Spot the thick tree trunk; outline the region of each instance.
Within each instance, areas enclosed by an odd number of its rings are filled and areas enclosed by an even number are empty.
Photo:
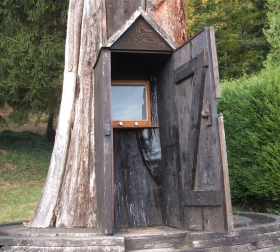
[[[146,9],[147,13],[151,15],[155,22],[165,30],[165,31],[179,46],[184,43],[187,39],[187,35],[185,17],[184,12],[185,0],[146,0]]]
[[[106,14],[112,6],[112,0],[70,0],[69,7],[66,46],[65,66],[62,99],[54,148],[47,178],[40,201],[34,214],[29,223],[29,227],[38,228],[45,228],[53,226],[60,227],[96,227],[96,189],[95,182],[93,120],[94,122],[94,101],[93,97],[94,85],[93,67],[97,59],[99,51],[110,35],[121,27],[109,30],[106,21]],[[179,45],[186,41],[186,34],[184,14],[184,0],[132,0],[125,4],[121,1],[114,11],[126,13],[130,10],[129,16],[140,6],[145,7],[147,11],[153,18],[166,32]],[[125,25],[126,18],[118,20]],[[120,6],[126,9],[120,11]]]

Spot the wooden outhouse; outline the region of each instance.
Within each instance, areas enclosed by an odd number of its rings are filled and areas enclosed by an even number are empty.
[[[97,205],[97,226],[104,234],[114,234],[114,229],[122,228],[165,225],[182,229],[226,232],[229,228],[230,200],[226,200],[225,189],[229,189],[223,168],[216,102],[216,98],[220,98],[219,80],[214,32],[212,27],[204,29],[182,46],[178,47],[160,27],[140,8],[132,16],[123,27],[113,34],[101,51],[94,69],[94,89],[95,109],[94,113],[95,141],[95,154]]]

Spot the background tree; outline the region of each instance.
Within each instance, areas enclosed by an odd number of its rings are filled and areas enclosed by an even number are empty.
[[[267,18],[268,28],[267,26],[265,30],[264,28],[264,33],[268,41],[271,46],[271,50],[269,54],[268,53],[267,63],[266,61],[267,66],[272,65],[276,65],[279,63],[280,57],[280,5],[280,1],[278,0],[267,0],[268,4],[267,3],[268,9],[267,14]]]
[[[220,74],[221,78],[227,78],[240,76],[244,74],[250,74],[259,71],[263,66],[263,62],[269,50],[268,44],[262,30],[265,25],[266,20],[265,9],[265,0],[256,1],[254,0],[245,0],[241,1],[237,0],[217,0],[213,1],[207,0],[186,0],[186,6],[187,24],[189,36],[193,36],[201,27],[208,26],[214,26],[215,28],[219,66]]]
[[[0,16],[1,20],[0,27],[0,99],[2,102],[6,101],[13,109],[11,117],[16,123],[21,124],[27,121],[29,113],[35,113],[39,115],[46,112],[49,116],[49,122],[47,132],[47,136],[54,133],[52,122],[53,116],[58,110],[61,93],[61,85],[64,61],[64,48],[66,32],[65,33],[67,2],[57,0],[31,1],[25,3],[15,0],[13,1],[4,1],[0,3]]]

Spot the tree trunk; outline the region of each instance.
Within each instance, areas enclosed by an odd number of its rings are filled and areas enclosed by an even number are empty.
[[[184,0],[141,0],[120,1],[116,7],[115,0],[70,0],[69,6],[67,32],[63,91],[60,112],[54,147],[47,178],[41,197],[36,210],[29,223],[29,227],[37,228],[58,227],[96,227],[96,194],[94,161],[95,157],[93,128],[94,114],[94,101],[93,97],[94,85],[93,67],[97,59],[100,50],[110,36],[122,26],[133,12],[141,6],[165,31],[179,45],[187,40],[184,15]],[[112,27],[107,23],[106,15],[110,15],[112,11],[121,15],[117,17],[118,21]]]

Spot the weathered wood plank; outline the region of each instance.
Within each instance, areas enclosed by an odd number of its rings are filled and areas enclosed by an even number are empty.
[[[138,129],[114,129],[114,183],[115,211],[114,209],[115,217],[114,221],[116,228],[141,227],[163,225],[162,208],[160,194],[160,187],[152,178],[145,164],[141,154],[137,139]]]
[[[203,51],[195,57],[191,59],[191,60],[174,70],[174,79],[175,83],[179,83],[180,82],[184,79],[189,77],[189,76],[193,74],[198,70],[208,66],[208,60],[207,53],[204,51]]]
[[[188,171],[188,176],[185,181],[184,189],[190,190],[194,190],[196,174],[197,162],[197,156],[199,144],[199,140],[201,132],[200,133],[201,118],[201,114],[203,102],[204,89],[205,83],[205,77],[206,71],[204,68],[200,68],[200,69],[196,71],[193,80],[192,84],[193,88],[192,93],[192,99],[190,111],[190,119],[188,129],[186,133],[188,134],[188,151],[185,166]]]
[[[162,193],[163,209],[164,221],[166,225],[179,228],[183,228],[183,209],[180,203],[182,199],[180,199],[182,190],[181,185],[181,170],[179,146],[180,145],[178,129],[178,113],[176,103],[176,96],[173,81],[173,60],[169,59],[167,63],[161,70],[157,78],[158,96],[159,119],[162,156],[161,168],[163,172]]]
[[[182,235],[172,235],[167,236],[163,235],[151,235],[147,237],[143,237],[139,236],[140,237],[135,237],[125,238],[126,250],[131,250],[148,249],[152,248],[153,249],[157,249],[161,248],[162,249],[183,246],[185,242],[185,234],[180,234]]]
[[[229,177],[228,170],[228,163],[227,156],[226,143],[224,127],[224,122],[223,117],[221,114],[218,119],[218,123],[220,140],[221,151],[223,170],[224,187],[225,201],[226,210],[227,230],[229,231],[233,231],[234,229],[233,224],[232,213],[232,209],[230,193]]]
[[[70,237],[66,238],[62,237],[26,237],[28,236],[20,237],[11,237],[7,236],[5,237],[1,237],[1,244],[5,246],[26,246],[59,247],[77,247],[98,246],[102,247],[103,246],[124,246],[124,237],[97,236],[93,238],[84,238],[80,237],[76,238]]]
[[[138,50],[147,51],[170,51],[171,53],[172,49],[162,37],[157,34],[155,30],[140,16],[129,28],[111,47],[114,50],[133,50],[140,51]]]
[[[223,181],[221,176],[222,172],[222,168],[218,128],[215,90],[213,76],[213,63],[210,39],[209,28],[207,27],[199,33],[193,38],[191,40],[192,47],[191,54],[193,58],[202,51],[207,52],[208,62],[208,68],[206,68],[205,80],[205,84],[201,114],[202,119],[201,121],[199,143],[197,155],[197,161],[195,187],[194,185],[195,190],[221,190],[223,187]],[[226,228],[224,224],[226,222],[225,213],[225,202],[223,192],[222,195],[222,203],[221,207],[203,207],[204,229],[206,231],[224,232]]]
[[[217,206],[221,205],[221,191],[219,190],[209,190],[205,191],[187,191],[184,196],[184,200],[186,202],[182,203],[187,206]]]
[[[213,77],[215,88],[215,98],[219,98],[221,97],[220,82],[219,74],[218,63],[216,47],[216,44],[214,31],[214,27],[211,27],[209,28],[210,36],[211,49],[212,55],[213,73]]]
[[[31,246],[6,246],[1,249],[0,247],[0,251],[7,251],[20,252],[24,251],[37,252],[78,252],[76,251],[83,252],[93,251],[96,252],[123,252],[125,251],[124,246],[98,246],[78,247],[67,247],[69,248],[61,247],[45,247],[39,246],[41,247]]]
[[[141,6],[144,10],[145,8],[145,0],[136,0],[122,1],[110,0],[106,0],[106,7],[107,29],[107,38],[109,39],[117,30],[121,28],[134,12]]]
[[[241,236],[235,237],[237,236],[218,238],[220,239],[202,240],[194,240],[190,243],[188,239],[188,245],[193,247],[196,248],[206,248],[222,246],[233,246],[237,244],[249,244],[251,243],[264,241],[271,240],[278,240],[280,246],[280,242],[278,239],[280,236],[280,232],[278,231],[279,232],[275,232],[263,234],[259,234],[247,236]]]
[[[190,144],[188,131],[189,131],[190,124],[192,113],[193,103],[192,105],[193,97],[193,90],[194,88],[193,81],[194,76],[189,76],[189,78],[184,79],[177,85],[173,84],[176,91],[176,103],[178,114],[178,131],[180,142],[179,141],[180,163],[181,167],[180,180],[182,187],[182,202],[184,202],[183,195],[188,191],[190,191],[191,185],[191,179],[192,167],[188,167],[187,163],[189,154],[189,148],[193,148],[192,144]],[[182,219],[184,228],[186,229],[199,230],[203,230],[203,216],[201,211],[201,207],[184,206],[184,211]],[[191,60],[191,43],[187,43],[181,47],[173,53],[174,61],[174,69],[177,69]]]
[[[94,116],[99,119],[95,119],[95,154],[96,184],[97,206],[97,226],[99,230],[106,234],[112,234],[114,227],[114,212],[113,172],[113,150],[112,127],[111,104],[111,63],[109,50],[103,49],[94,70],[94,83],[95,89],[94,93],[95,99],[95,112]]]

